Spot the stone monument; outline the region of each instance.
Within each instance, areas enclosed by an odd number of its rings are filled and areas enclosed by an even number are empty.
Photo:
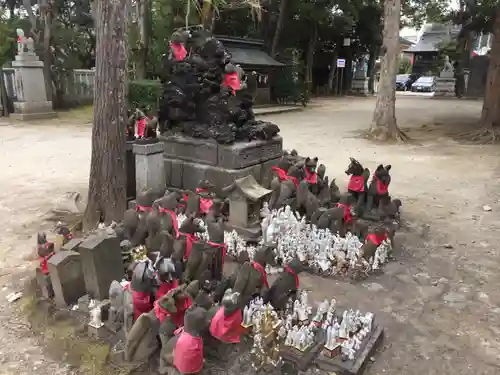
[[[434,98],[455,97],[455,88],[456,78],[454,78],[454,69],[452,65],[449,60],[449,56],[445,56],[444,64],[443,68],[440,73],[440,76],[436,80],[436,88],[433,96]]]
[[[12,64],[15,69],[15,81],[17,96],[17,101],[13,103],[14,107],[14,112],[11,116],[20,120],[25,121],[40,119],[52,118],[56,117],[56,113],[52,110],[52,102],[48,101],[43,71],[43,62],[40,61],[34,50],[34,43],[31,37],[25,38],[23,29],[17,29],[17,54]]]
[[[368,85],[369,80],[367,76],[366,67],[366,57],[362,56],[358,61],[356,65],[356,72],[354,78],[352,82],[351,90],[352,94],[364,96],[370,96]]]
[[[243,70],[231,60],[231,56],[219,40],[206,31],[193,29],[188,32],[181,30],[176,31],[171,38],[171,51],[164,59],[165,72],[163,92],[159,102],[159,129],[162,135],[158,138],[164,143],[164,158],[166,185],[170,187],[194,191],[202,180],[209,180],[219,190],[239,179],[248,175],[253,175],[257,181],[265,187],[269,187],[271,176],[271,168],[282,155],[282,139],[278,136],[279,127],[272,123],[256,120],[253,111],[253,92],[239,81]]]

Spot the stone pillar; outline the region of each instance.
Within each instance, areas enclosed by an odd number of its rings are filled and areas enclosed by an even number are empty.
[[[368,83],[369,79],[366,76],[366,72],[362,70],[358,72],[357,71],[354,78],[352,82],[351,91],[352,94],[357,95],[365,96],[369,96],[369,90]]]
[[[153,143],[137,143],[133,145],[133,151],[135,155],[136,185],[136,193],[146,190],[151,189],[156,192],[163,193],[166,187],[165,163],[163,158],[164,146],[164,142],[155,142]]]
[[[38,56],[28,48],[28,51],[20,51],[12,63],[13,68],[15,68],[15,82],[17,97],[17,101],[13,103],[14,108],[14,112],[11,116],[20,120],[25,121],[40,119],[53,118],[57,116],[52,107],[52,102],[47,100],[47,95],[44,78],[43,69],[43,62],[39,60]]]
[[[436,85],[434,93],[432,98],[455,98],[455,86],[456,80],[454,77],[454,71],[442,71],[439,76],[436,80]]]

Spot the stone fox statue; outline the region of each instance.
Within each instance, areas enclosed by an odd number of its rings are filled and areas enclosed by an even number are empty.
[[[270,288],[269,292],[265,298],[266,302],[270,302],[273,307],[277,310],[284,310],[290,297],[294,298],[299,287],[299,275],[302,270],[302,263],[297,259],[293,259],[290,263],[286,265],[283,272],[279,276]]]
[[[350,159],[350,163],[345,173],[350,176],[348,187],[348,193],[354,196],[357,200],[357,206],[360,208],[364,206],[366,199],[366,195],[368,191],[368,180],[370,175],[370,171],[362,166],[357,160],[351,157]]]
[[[270,262],[273,254],[271,247],[265,247],[258,250],[255,255],[253,260],[244,263],[239,270],[235,279],[233,291],[240,294],[240,307],[247,305],[256,295],[262,295],[266,293],[269,288],[267,277],[265,270],[267,263]]]
[[[384,167],[381,163],[375,171],[372,178],[368,191],[366,208],[366,212],[370,213],[375,203],[378,206],[381,202],[381,198],[389,197],[389,186],[391,182],[390,169],[391,171],[391,164]]]

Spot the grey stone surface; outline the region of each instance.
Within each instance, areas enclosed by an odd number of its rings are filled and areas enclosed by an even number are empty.
[[[216,142],[212,140],[197,139],[183,136],[174,135],[172,136],[159,136],[164,145],[164,154],[166,159],[176,159],[195,162],[217,166],[218,161],[217,157],[218,151],[218,146]]]
[[[166,176],[165,178],[165,163],[163,157],[163,152],[164,144],[160,142],[149,144],[133,144],[133,151],[135,155],[136,177],[136,192],[138,192],[149,189],[153,189],[154,191],[163,192],[165,189]]]
[[[82,257],[82,267],[86,289],[91,298],[101,300],[108,298],[109,286],[113,280],[121,280],[124,275],[124,269],[122,261],[120,243],[118,238],[114,235],[102,232],[98,232],[91,235],[80,245],[79,250]]]
[[[354,78],[352,82],[351,91],[351,93],[357,95],[367,96],[369,95],[368,82],[368,78],[364,77],[366,78]]]
[[[196,139],[180,136],[159,136],[164,145],[164,155],[166,160],[179,160],[231,169],[239,169],[258,164],[268,160],[279,158],[282,154],[282,138],[278,136],[271,140],[267,141],[258,140],[250,142],[239,142],[229,145],[218,145],[215,141],[211,140]]]
[[[47,100],[47,94],[45,86],[43,71],[43,62],[39,61],[38,57],[32,53],[24,53],[21,55],[17,55],[15,61],[12,62],[12,65],[15,70],[15,82],[17,98],[17,102],[13,103],[15,112],[13,117],[23,121],[47,118],[53,118],[57,116],[52,107],[52,102]]]
[[[265,141],[240,142],[230,145],[218,145],[218,161],[217,166],[232,169],[240,169],[249,166],[255,165],[273,159],[281,157],[283,148],[282,146],[283,142],[282,137],[278,136],[271,140]]]
[[[66,251],[78,251],[78,249],[83,240],[83,238],[74,238],[61,247],[61,250]]]
[[[456,79],[454,78],[444,78],[440,77],[436,79],[436,89],[435,89],[433,97],[436,98],[451,97],[455,97],[455,83]]]
[[[48,260],[48,267],[51,279],[55,302],[58,307],[64,307],[77,302],[79,298],[86,294],[81,262],[81,257],[79,253],[72,251],[62,251],[57,253]]]

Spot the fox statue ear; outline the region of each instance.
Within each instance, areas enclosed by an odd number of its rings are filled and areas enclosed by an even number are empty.
[[[376,170],[384,169],[384,166],[381,164],[377,166]]]
[[[305,162],[306,163],[307,163],[311,160],[310,157],[306,157]]]
[[[353,157],[349,157],[349,158],[351,162],[355,162],[355,159]]]
[[[392,167],[391,165],[386,165],[385,169],[388,171],[390,171]]]
[[[318,157],[315,157],[313,160],[313,161],[318,162],[319,158],[318,160]]]

